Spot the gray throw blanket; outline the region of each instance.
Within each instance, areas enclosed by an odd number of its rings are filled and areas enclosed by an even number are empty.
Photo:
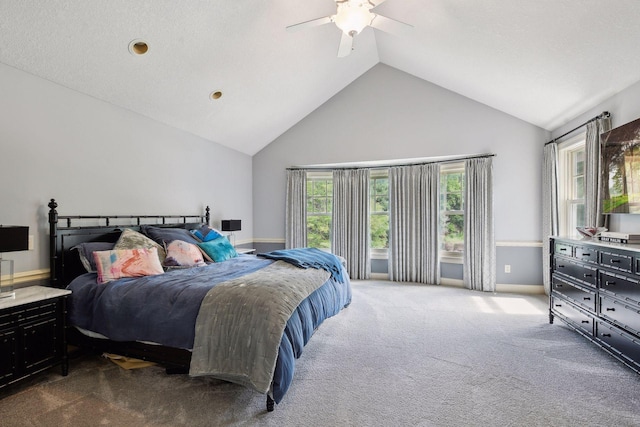
[[[330,273],[321,269],[301,269],[282,261],[277,261],[262,270],[218,284],[209,291],[203,301],[196,321],[195,338],[190,368],[190,376],[210,376],[246,386],[264,394],[269,392],[275,368],[279,347],[287,321],[300,303],[329,279]]]

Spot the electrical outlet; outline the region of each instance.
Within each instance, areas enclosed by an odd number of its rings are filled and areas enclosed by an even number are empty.
[[[34,237],[33,235],[29,235],[28,238],[28,250],[34,250]]]
[[[511,266],[509,265],[505,265],[504,269],[505,273],[511,273]]]

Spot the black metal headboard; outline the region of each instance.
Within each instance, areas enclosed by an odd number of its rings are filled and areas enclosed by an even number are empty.
[[[158,227],[169,227],[191,229],[200,227],[203,223],[208,224],[210,220],[210,209],[207,205],[204,214],[188,215],[152,215],[78,216],[59,216],[56,210],[59,204],[52,198],[48,205],[49,209],[50,245],[50,286],[58,288],[64,288],[70,283],[72,279],[85,272],[77,253],[72,253],[71,248],[80,243],[93,241],[116,242],[124,228],[140,231],[142,225],[152,225]]]

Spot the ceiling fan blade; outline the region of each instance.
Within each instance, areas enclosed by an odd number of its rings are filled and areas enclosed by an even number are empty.
[[[324,25],[332,22],[332,16],[327,16],[325,17],[319,18],[303,22],[286,27],[286,31],[292,32],[308,28]]]
[[[370,25],[375,28],[382,31],[393,34],[400,35],[408,33],[413,27],[412,25],[386,17],[381,15],[376,14],[372,21]]]
[[[353,38],[350,34],[343,33],[341,39],[337,57],[344,57],[348,56],[351,52],[353,47]]]

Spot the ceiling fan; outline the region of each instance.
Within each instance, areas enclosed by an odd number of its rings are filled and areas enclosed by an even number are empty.
[[[335,0],[337,5],[337,10],[336,14],[303,22],[286,27],[287,31],[296,31],[306,28],[318,26],[330,23],[334,23],[342,31],[342,35],[338,51],[338,57],[345,57],[353,50],[353,40],[354,36],[360,33],[365,27],[370,26],[385,32],[395,34],[402,33],[414,27],[410,25],[372,12],[371,10],[386,0]]]

